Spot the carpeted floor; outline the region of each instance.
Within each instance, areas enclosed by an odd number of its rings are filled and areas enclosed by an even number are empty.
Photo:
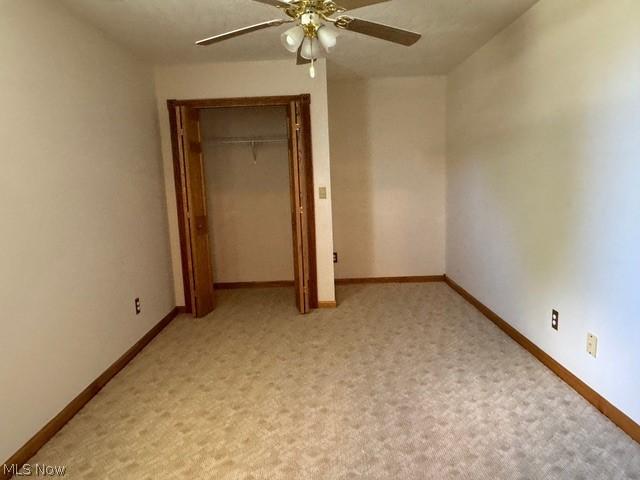
[[[640,479],[640,446],[443,284],[354,285],[338,288],[340,308],[301,316],[294,311],[291,289],[241,290],[220,292],[217,312],[199,321],[183,315],[172,323],[125,370],[112,380],[31,462],[68,465],[67,478],[108,479],[372,479]]]

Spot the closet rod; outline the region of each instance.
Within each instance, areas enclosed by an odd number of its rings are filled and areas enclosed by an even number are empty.
[[[243,137],[229,137],[227,138],[214,138],[205,140],[204,143],[221,144],[247,144],[270,143],[277,143],[288,142],[288,137],[257,137],[253,138]]]

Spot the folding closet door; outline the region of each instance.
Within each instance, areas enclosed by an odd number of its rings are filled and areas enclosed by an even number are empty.
[[[290,162],[291,204],[293,235],[293,255],[296,304],[301,313],[307,313],[311,311],[309,284],[310,273],[308,223],[307,214],[308,208],[307,195],[314,192],[307,192],[307,186],[305,182],[305,163],[306,147],[302,129],[303,125],[302,106],[299,101],[293,101],[289,103],[288,112],[290,131]]]
[[[207,206],[204,169],[199,110],[184,106],[177,107],[176,116],[179,122],[179,139],[181,162],[184,169],[183,173],[184,183],[184,200],[186,207],[185,227],[189,252],[189,271],[191,287],[191,303],[193,307],[193,312],[196,317],[203,317],[215,309],[214,284],[209,233],[208,229]]]
[[[307,288],[308,300],[310,309],[318,308],[317,275],[316,243],[314,187],[312,152],[310,95],[302,95],[297,102],[299,127],[298,136],[300,144],[299,153],[299,161],[302,165],[300,180],[302,184],[302,200],[305,212],[302,220],[305,234],[305,255],[304,259],[307,279],[308,281]]]

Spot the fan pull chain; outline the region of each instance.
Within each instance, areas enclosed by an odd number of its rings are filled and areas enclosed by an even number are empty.
[[[315,58],[312,58],[311,60],[311,64],[309,74],[310,72],[310,76],[313,80],[316,76],[315,65]]]

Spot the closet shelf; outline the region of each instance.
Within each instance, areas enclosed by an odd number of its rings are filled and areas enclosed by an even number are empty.
[[[278,136],[271,136],[269,137],[225,137],[205,139],[203,143],[220,145],[227,144],[250,144],[281,143],[288,142],[288,137]]]

